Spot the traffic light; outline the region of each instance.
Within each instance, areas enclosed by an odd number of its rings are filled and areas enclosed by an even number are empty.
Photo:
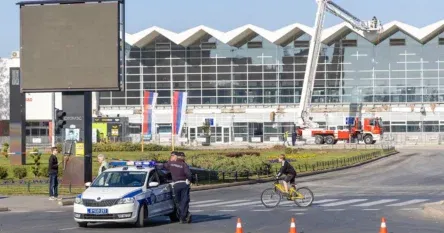
[[[66,117],[66,112],[65,112],[62,110],[56,108],[55,111],[55,115],[54,119],[55,123],[55,130],[58,135],[63,128],[66,123],[66,121],[64,119],[65,115]]]

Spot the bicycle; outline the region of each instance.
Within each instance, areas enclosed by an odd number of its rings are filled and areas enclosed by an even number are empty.
[[[275,184],[274,182],[273,188],[268,188],[263,191],[261,195],[261,201],[263,205],[267,208],[273,208],[277,206],[280,202],[283,196],[287,196],[289,195],[285,193],[285,189],[283,185],[279,181],[279,179],[276,179]],[[297,206],[300,207],[306,207],[311,206],[314,200],[314,196],[312,191],[307,187],[302,187],[295,189],[295,186],[292,184],[289,190],[290,200],[294,201]],[[273,193],[278,196],[278,199],[275,205],[267,205],[264,200],[264,196],[267,191],[271,191],[273,197]],[[306,200],[306,196],[312,199],[306,203],[300,200]],[[307,191],[307,194],[303,194],[304,191]]]

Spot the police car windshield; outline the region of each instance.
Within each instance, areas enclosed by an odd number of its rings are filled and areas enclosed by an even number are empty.
[[[144,185],[146,179],[147,173],[146,171],[111,171],[107,172],[102,172],[92,183],[91,187],[140,187]]]

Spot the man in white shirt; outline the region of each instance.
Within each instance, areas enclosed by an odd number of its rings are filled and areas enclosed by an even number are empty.
[[[99,154],[97,158],[98,158],[98,161],[100,165],[98,173],[98,176],[104,171],[107,169],[108,169],[108,164],[105,159],[105,155],[101,154]]]

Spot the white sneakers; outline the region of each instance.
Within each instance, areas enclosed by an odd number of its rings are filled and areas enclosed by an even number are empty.
[[[62,200],[62,198],[57,198],[52,196],[48,198],[50,199],[48,200]]]

